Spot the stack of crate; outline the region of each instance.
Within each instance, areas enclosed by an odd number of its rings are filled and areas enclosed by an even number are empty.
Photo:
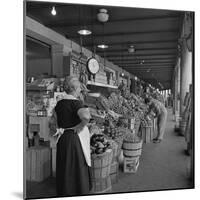
[[[26,151],[26,180],[40,182],[51,176],[51,152],[49,147],[41,146],[32,146],[34,147],[27,148]]]

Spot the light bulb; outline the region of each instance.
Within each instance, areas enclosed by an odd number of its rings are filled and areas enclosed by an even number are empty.
[[[55,16],[56,15],[56,11],[55,6],[53,6],[51,12],[51,14]]]
[[[105,44],[101,44],[96,47],[101,48],[103,49],[108,48],[108,45]]]
[[[81,35],[90,35],[92,32],[89,30],[86,29],[82,29],[77,32]]]

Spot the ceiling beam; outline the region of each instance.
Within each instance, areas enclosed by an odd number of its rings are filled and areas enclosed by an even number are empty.
[[[173,71],[173,68],[165,67],[161,68],[163,67],[151,68],[152,67],[142,68],[143,69],[135,67],[132,68],[128,67],[130,68],[123,67],[123,69],[127,69],[135,71],[143,71],[141,72],[147,71],[145,72],[149,73],[153,71],[160,71],[160,72],[164,70],[165,71]]]
[[[144,41],[146,40],[138,41],[130,41],[122,42],[118,42],[112,43],[114,42],[106,43],[106,44],[110,46],[119,45],[130,44],[134,44],[132,45],[137,44],[151,44],[164,43],[168,43],[173,42],[178,43],[178,37],[177,39],[165,40],[148,40]],[[83,45],[86,47],[91,47],[96,46],[99,44],[97,43],[90,43]]]
[[[129,67],[140,67],[141,69],[145,67],[162,67],[160,68],[164,67],[162,68],[167,67],[173,67],[173,64],[175,63],[159,63],[155,64],[146,64],[148,65],[144,64],[143,65],[139,64],[124,64],[120,65],[128,68]]]
[[[133,55],[137,53],[139,50],[139,52],[142,51],[152,51],[156,50],[161,51],[159,50],[163,51],[162,50],[174,51],[178,51],[177,48],[136,48],[136,51],[133,53],[132,54]],[[105,53],[109,53],[122,52],[120,53],[126,52],[130,54],[132,53],[130,53],[128,52],[128,48],[124,49],[122,49],[110,50],[108,49],[104,51],[100,50],[98,50],[96,51],[97,55],[98,53],[100,54]]]
[[[174,59],[167,59],[163,60],[159,59],[154,60],[156,59],[151,60],[149,59],[145,59],[144,61],[145,65],[147,63],[162,63],[169,62],[173,62],[173,63],[177,61]],[[139,64],[143,61],[142,60],[138,60],[134,59],[136,60],[126,60],[122,61],[120,60],[112,61],[113,63],[118,64],[130,64],[128,63],[133,64]]]
[[[142,17],[136,18],[125,19],[115,20],[108,20],[110,21],[106,22],[106,26],[110,26],[111,24],[115,24],[125,22],[123,23],[128,22],[146,21],[148,22],[152,20],[156,22],[156,21],[165,20],[180,20],[180,15],[175,14],[177,15],[157,16]],[[75,22],[67,23],[66,24],[66,20],[58,20],[60,21],[55,21],[52,23],[47,23],[44,25],[49,27],[52,28],[60,27],[59,28],[63,27],[72,28],[72,29],[75,28],[80,27],[80,25],[77,20],[76,24],[73,23]],[[84,23],[85,26],[101,26],[103,25],[99,22],[95,20],[91,21],[91,20],[89,21]]]
[[[160,54],[156,53],[153,53],[139,54],[130,55],[128,52],[127,55],[123,55],[123,59],[127,58],[125,57],[130,57],[128,58],[132,57],[133,58],[139,56],[164,56],[162,55],[171,56],[176,56],[176,54],[172,53],[158,53]],[[112,58],[116,56],[120,56],[120,54],[114,54],[106,55],[105,53],[105,58]]]
[[[116,32],[104,34],[93,34],[92,37],[94,38],[103,37],[104,35],[104,39],[106,37],[118,36],[125,37],[123,36],[134,35],[150,34],[165,33],[178,33],[179,31],[179,29],[167,29],[165,30],[161,30],[147,31],[143,31],[127,32]],[[79,35],[73,36],[75,35],[66,35],[64,36],[70,39],[74,39],[79,38],[81,37]]]
[[[174,55],[146,55],[142,56],[144,55],[130,56],[123,56],[123,59],[126,60],[132,60],[145,59],[143,60],[148,59],[173,59],[171,58],[176,59],[177,57],[177,56],[173,54]],[[108,57],[107,55],[107,59],[109,59],[111,61],[121,61],[121,58],[119,57],[114,57],[110,56]]]
[[[156,57],[158,58],[152,57],[154,58],[148,57],[150,58],[146,57],[138,58],[139,59],[135,58],[126,58],[125,62],[126,61],[131,61],[129,62],[134,61],[141,61],[142,60],[149,61],[147,60],[151,61],[156,60],[154,61],[163,60],[174,60],[177,58],[175,56],[173,57],[166,58],[164,57],[165,58],[161,57],[162,58]],[[121,63],[121,58],[115,57],[117,58],[109,59],[111,61],[119,62],[120,61]]]
[[[120,65],[141,65],[139,66],[148,65],[159,65],[159,64],[163,65],[171,63],[169,64],[175,64],[175,62],[171,61],[165,62],[167,61],[164,62],[146,62],[143,64],[142,64],[138,62],[119,62],[121,63],[117,62],[114,62],[115,64]]]

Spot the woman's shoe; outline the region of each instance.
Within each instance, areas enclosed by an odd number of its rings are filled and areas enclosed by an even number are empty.
[[[154,140],[153,138],[153,143],[159,143],[163,140],[161,139],[159,139],[155,138]]]

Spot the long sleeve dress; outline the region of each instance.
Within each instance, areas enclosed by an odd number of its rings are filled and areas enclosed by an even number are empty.
[[[89,194],[91,187],[91,177],[90,168],[87,164],[84,155],[78,134],[72,130],[66,130],[62,135],[58,141],[57,146],[56,170],[56,176],[57,196],[75,196]],[[73,127],[79,124],[81,121],[77,113],[79,109],[83,108],[82,104],[79,100],[63,99],[58,102],[55,108],[56,113],[57,117],[57,121],[58,127],[64,129]]]

